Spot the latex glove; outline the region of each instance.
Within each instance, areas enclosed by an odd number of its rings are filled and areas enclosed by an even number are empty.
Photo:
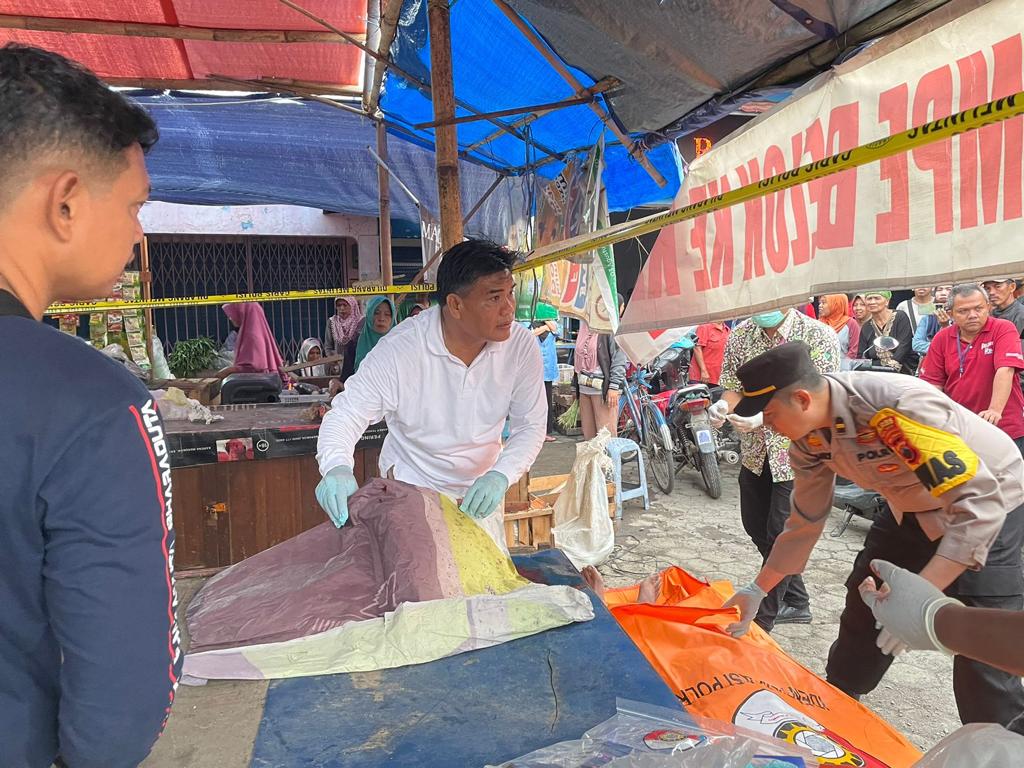
[[[734,595],[724,603],[723,608],[738,607],[740,611],[740,620],[726,627],[726,631],[732,636],[737,638],[746,634],[752,621],[756,616],[761,603],[767,595],[754,581],[750,584],[736,591]]]
[[[729,405],[724,399],[719,399],[709,407],[707,412],[709,416],[712,427],[718,429],[724,425],[729,409]]]
[[[728,419],[740,433],[749,433],[763,426],[763,413],[758,413],[750,417],[745,417],[734,414],[729,414]]]
[[[463,499],[460,510],[469,516],[478,519],[486,518],[493,513],[506,494],[508,487],[508,479],[501,473],[493,470],[486,473],[475,481]]]
[[[358,490],[358,485],[351,468],[343,465],[331,469],[316,487],[315,494],[318,502],[339,529],[349,518],[348,503],[348,498]]]
[[[869,577],[859,586],[861,597],[871,609],[881,631],[876,645],[886,653],[897,655],[901,648],[913,650],[935,650],[952,653],[937,640],[934,627],[934,618],[939,609],[950,604],[960,605],[958,601],[945,595],[935,586],[920,576],[883,560],[873,560],[870,565],[875,574],[885,582],[881,589],[876,588],[873,578]]]

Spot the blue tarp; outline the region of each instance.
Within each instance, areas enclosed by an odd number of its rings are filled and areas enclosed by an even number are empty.
[[[135,96],[153,113],[163,137],[148,158],[155,200],[197,204],[295,204],[363,216],[378,215],[376,166],[366,147],[375,145],[374,125],[368,120],[320,103],[262,96],[221,98],[205,95],[164,93]],[[466,231],[505,240],[510,221],[521,216],[529,204],[528,183],[553,178],[564,166],[564,159],[595,145],[604,131],[607,144],[604,180],[613,212],[650,204],[669,204],[680,186],[683,172],[678,150],[670,143],[655,148],[647,156],[668,182],[659,188],[586,104],[547,112],[520,130],[522,139],[503,133],[490,142],[479,143],[500,130],[492,121],[471,122],[458,127],[460,149],[470,162],[462,161],[460,176],[464,211],[468,211],[496,178],[496,170],[510,176],[469,224]],[[451,9],[455,91],[458,99],[482,112],[558,101],[575,97],[573,90],[490,0],[459,0]],[[433,214],[437,212],[432,130],[413,129],[414,125],[434,119],[430,99],[398,75],[388,75],[380,104],[389,122],[390,165]],[[430,81],[426,2],[407,2],[392,54],[397,64],[425,83]],[[392,185],[392,217],[417,222],[418,214],[410,199]],[[573,70],[584,87],[596,82],[589,74]],[[520,119],[519,115],[501,119],[508,126]]]
[[[316,102],[267,97],[231,98],[178,94],[136,95],[136,100],[152,112],[162,136],[147,160],[153,184],[152,199],[168,202],[217,205],[272,203],[301,205],[355,215],[378,216],[377,166],[367,147],[376,147],[375,127],[369,120]],[[389,140],[389,165],[429,210],[437,214],[435,159],[431,148],[393,134]],[[613,211],[653,202],[652,196],[667,197],[620,145],[609,148],[605,178]],[[523,213],[529,202],[526,175],[506,178],[468,225],[467,232],[505,240],[510,222]],[[459,170],[464,212],[468,212],[494,181],[498,173],[484,166],[463,161]],[[673,195],[681,176],[676,148],[667,144],[652,152],[652,159],[671,183]],[[396,185],[391,185],[392,217],[418,222],[416,206]],[[561,162],[544,167],[548,173],[559,171]]]
[[[165,202],[218,205],[278,203],[306,206],[353,215],[376,217],[379,211],[377,165],[367,148],[376,146],[375,127],[369,120],[316,102],[265,97],[237,98],[159,94],[135,98],[152,112],[162,136],[146,160],[153,186],[151,198]],[[426,207],[437,214],[437,201],[433,151],[393,137],[389,142],[389,164]],[[467,226],[468,233],[496,237],[503,236],[514,214],[524,211],[527,201],[522,179],[508,178]],[[499,174],[478,165],[463,161],[459,170],[464,212],[468,212]],[[392,217],[419,222],[416,206],[395,184],[391,186]]]

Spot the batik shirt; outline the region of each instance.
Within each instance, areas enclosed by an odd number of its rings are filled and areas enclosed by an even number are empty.
[[[742,386],[736,374],[737,369],[755,357],[786,342],[801,341],[809,345],[811,360],[822,374],[838,372],[840,364],[840,349],[837,335],[831,327],[791,309],[773,338],[751,320],[745,320],[733,329],[727,341],[720,385],[729,390],[741,392]],[[757,475],[761,474],[767,456],[773,482],[785,482],[794,479],[789,460],[790,440],[766,427],[762,427],[752,432],[740,435],[742,461],[744,467]]]

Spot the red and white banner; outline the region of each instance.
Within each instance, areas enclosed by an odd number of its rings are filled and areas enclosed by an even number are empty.
[[[1024,275],[1024,219],[1022,215],[1022,169],[1024,118],[1018,117],[689,220],[662,230],[636,286],[619,331],[619,340],[634,361],[646,361],[668,344],[648,331],[745,316],[775,307],[805,303],[809,295],[877,288],[893,289],[974,280],[1002,273]],[[806,86],[777,109],[762,116],[694,162],[674,206],[698,202],[821,159],[1024,90],[1024,0],[954,3],[880,42]]]

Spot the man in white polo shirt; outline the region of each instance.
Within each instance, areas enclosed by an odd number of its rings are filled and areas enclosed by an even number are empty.
[[[348,520],[348,499],[358,488],[352,469],[355,445],[369,424],[385,419],[389,429],[378,463],[382,475],[462,499],[461,510],[475,519],[504,548],[503,516],[496,513],[509,486],[531,467],[543,444],[546,431],[546,405],[541,354],[531,333],[514,321],[515,302],[512,270],[515,254],[493,243],[470,239],[452,247],[442,259],[438,273],[436,298],[440,304],[398,325],[375,346],[335,399],[320,428],[317,456],[323,478],[316,490],[317,499],[338,528]],[[501,436],[508,417],[511,431],[503,445]]]

